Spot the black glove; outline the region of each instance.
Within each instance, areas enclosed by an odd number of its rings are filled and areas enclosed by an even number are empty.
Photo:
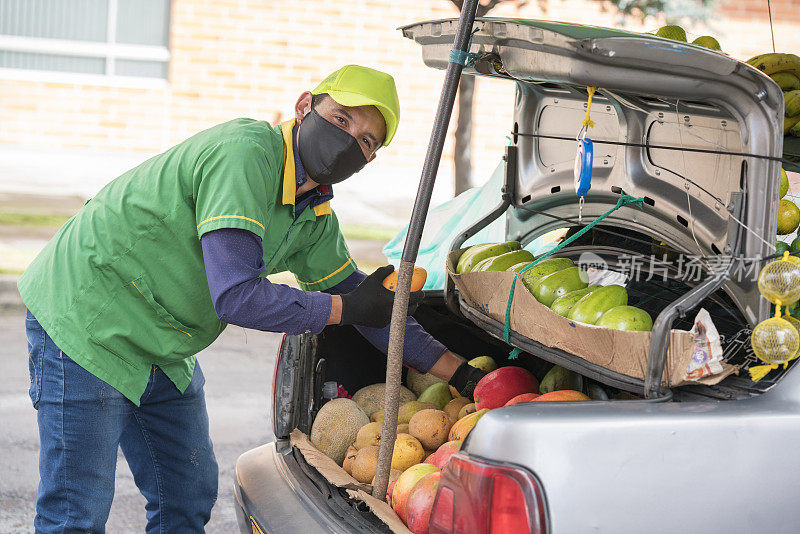
[[[392,264],[379,268],[362,281],[360,285],[349,293],[341,295],[342,307],[340,324],[355,325],[377,328],[383,328],[390,323],[395,293],[385,288],[382,284],[383,280],[395,270]],[[408,310],[410,316],[416,309],[423,299],[422,291],[410,292]]]
[[[479,381],[489,373],[481,369],[471,366],[467,362],[463,362],[455,371],[449,381],[449,385],[453,386],[462,396],[473,399],[474,391]]]

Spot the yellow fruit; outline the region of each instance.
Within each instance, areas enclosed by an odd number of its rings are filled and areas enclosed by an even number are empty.
[[[424,457],[424,449],[420,441],[409,434],[398,434],[394,446],[391,463],[391,468],[404,471],[413,465],[420,463]]]
[[[429,450],[435,450],[448,440],[448,434],[453,423],[447,413],[441,410],[426,409],[419,412],[413,416],[409,424],[409,433],[420,441],[424,449]]]
[[[347,450],[345,456],[342,467],[347,473],[352,475],[352,464],[358,451],[355,447],[351,445]]]
[[[656,35],[664,38],[673,40],[687,42],[686,31],[681,27],[677,25],[665,25],[657,30]]]
[[[355,439],[354,447],[359,450],[368,446],[377,446],[380,442],[382,430],[382,422],[371,422],[360,428]]]
[[[778,72],[790,72],[796,75],[800,75],[800,56],[792,54],[776,53],[769,53],[756,56],[748,60],[747,63],[768,75],[771,75]]]
[[[691,43],[693,44],[715,50],[721,50],[721,46],[719,42],[714,37],[710,36],[700,36]]]
[[[791,118],[800,115],[800,90],[795,90],[784,93],[785,105],[785,116]]]
[[[379,451],[379,446],[368,446],[358,451],[352,463],[352,476],[361,483],[370,483],[375,476]]]
[[[792,131],[800,122],[800,115],[784,119],[784,135],[790,134],[795,135]]]
[[[784,199],[779,200],[778,215],[778,222],[777,231],[778,235],[784,235],[791,234],[797,228],[800,223],[800,210],[792,201]]]
[[[778,198],[783,198],[787,193],[789,189],[789,184],[788,177],[785,170],[781,168],[780,183],[780,197]]]
[[[789,72],[778,72],[769,76],[778,84],[782,91],[789,91],[793,90],[800,89],[800,78],[797,76]]]

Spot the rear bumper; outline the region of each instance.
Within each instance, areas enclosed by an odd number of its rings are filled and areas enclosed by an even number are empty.
[[[251,534],[260,532],[252,527],[253,522],[264,534],[273,533],[299,533],[310,534],[319,532],[331,533],[334,527],[316,513],[301,497],[284,459],[273,442],[251,450],[241,455],[237,461],[235,471],[235,492],[237,520],[242,534]],[[291,454],[291,449],[287,448],[283,454]]]
[[[299,464],[287,440],[280,440],[251,450],[241,455],[237,461],[235,471],[235,505],[237,519],[241,534],[300,533],[305,534],[328,533],[364,533],[385,532],[389,530],[372,515],[367,521],[362,512],[355,511],[350,503],[314,471],[306,471],[311,467]]]

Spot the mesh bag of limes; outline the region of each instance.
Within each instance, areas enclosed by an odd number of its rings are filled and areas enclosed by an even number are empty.
[[[785,251],[782,258],[769,263],[761,270],[758,280],[758,288],[762,296],[775,305],[775,316],[760,322],[753,330],[751,336],[751,344],[755,354],[765,365],[750,367],[749,371],[752,380],[757,381],[763,378],[766,374],[782,365],[786,367],[789,361],[800,356],[800,322],[789,314],[789,306],[794,305],[800,298],[800,260]]]

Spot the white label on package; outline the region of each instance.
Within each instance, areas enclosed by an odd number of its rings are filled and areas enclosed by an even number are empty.
[[[705,309],[701,309],[697,315],[691,332],[694,338],[695,345],[693,355],[687,369],[687,380],[696,380],[722,372],[722,351],[719,334],[709,314]]]

